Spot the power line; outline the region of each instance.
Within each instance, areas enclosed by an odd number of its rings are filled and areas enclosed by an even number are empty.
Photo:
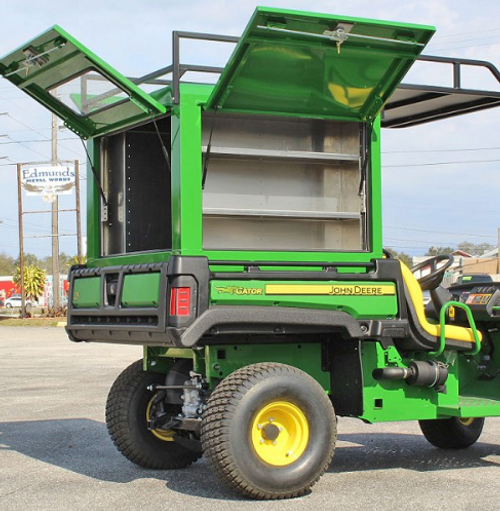
[[[467,148],[461,149],[457,148],[443,149],[439,149],[407,150],[383,151],[382,150],[382,154],[398,154],[419,153],[433,153],[438,152],[436,153],[447,152],[458,152],[479,151],[496,150],[500,150],[500,146],[491,146],[493,147],[473,148]]]
[[[29,129],[31,127],[27,125],[23,122],[14,117],[9,114],[8,113],[8,117],[9,117],[23,126]],[[65,148],[69,151],[80,156],[81,156],[81,154],[73,150],[62,144],[60,144],[61,146]],[[46,137],[44,134],[37,130],[33,129],[31,130],[37,133],[43,137],[50,141],[50,137]],[[21,143],[20,141],[21,145],[24,145]],[[40,154],[42,153],[37,153]]]
[[[387,243],[384,243],[384,247],[395,249],[405,249],[414,251],[420,248],[420,247],[403,246],[399,245],[395,245]],[[425,246],[424,248],[423,246],[421,250],[424,250]]]
[[[492,236],[477,234],[458,233],[454,232],[447,232],[428,230],[404,227],[390,226],[384,226],[384,228],[391,229],[402,229],[402,230],[419,232],[437,234],[453,235],[470,237],[489,238],[497,239],[497,236],[490,235]]]
[[[51,140],[51,138],[46,136],[46,135],[37,129],[34,129],[18,119],[14,117],[8,113],[7,116],[16,122],[27,128],[29,129],[27,130],[37,133],[43,137],[48,140]],[[78,155],[79,157],[83,156],[81,154],[68,147],[63,144],[60,144],[61,146],[62,147],[73,153]],[[42,153],[37,153],[40,154]]]
[[[492,42],[490,43],[486,43],[473,45],[457,46],[451,46],[447,48],[442,48],[436,49],[437,52],[450,51],[452,51],[462,49],[472,49],[480,47],[489,46],[493,45],[494,44],[500,44],[497,42]]]
[[[418,248],[423,245],[428,246],[430,245],[435,246],[449,246],[456,247],[461,244],[454,241],[445,241],[441,240],[437,241],[433,240],[421,240],[401,239],[386,237],[383,242],[401,242],[408,243],[412,244],[405,248]],[[490,248],[494,248],[494,244],[489,244]]]
[[[41,131],[49,131],[52,129],[43,127],[41,128],[34,128],[18,130],[9,130],[10,133],[31,132],[36,130]]]
[[[489,163],[500,162],[500,159],[494,159],[490,160],[484,160],[462,161],[453,161],[443,162],[425,163],[421,164],[387,165],[382,164],[382,168],[398,168],[413,167],[436,166],[442,165],[465,164]]]
[[[22,142],[26,143],[45,142],[50,142],[50,139],[32,139],[30,140],[23,140]],[[20,143],[21,141],[11,139],[11,141],[9,142],[0,142],[0,145],[6,145]],[[79,140],[76,138],[71,137],[69,138],[63,138],[57,140]]]
[[[448,38],[458,36],[469,35],[478,33],[478,30],[473,31],[469,32],[456,32],[446,33],[446,32],[442,34],[441,33],[437,34],[438,39],[439,38]],[[481,28],[481,33],[486,33],[491,32],[500,31],[500,28],[491,28],[493,29],[483,30]]]
[[[36,150],[31,148],[22,142],[18,142],[20,145],[33,152],[41,156],[46,159],[48,157]]]
[[[14,219],[12,219],[5,217],[0,217],[4,220],[7,220],[8,224],[1,224],[6,227],[18,229],[18,221]],[[46,225],[38,224],[31,222],[27,221],[23,221],[23,224],[28,226],[33,227],[40,229],[46,229],[49,227]],[[70,231],[66,231],[62,233],[65,234],[71,234],[71,232]]]
[[[437,42],[429,44],[429,46],[433,49],[437,49],[434,47],[439,46],[447,46],[458,43],[459,44],[463,43],[468,42],[482,41],[490,39],[499,39],[500,35],[491,35],[493,36],[481,37],[473,39],[458,39],[455,41],[442,42],[442,43]],[[495,43],[490,43],[493,44]]]

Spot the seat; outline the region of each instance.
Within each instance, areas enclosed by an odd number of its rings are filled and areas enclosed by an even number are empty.
[[[439,339],[441,332],[441,326],[438,324],[433,324],[429,322],[425,314],[423,299],[423,293],[417,280],[409,268],[402,262],[400,262],[402,274],[407,292],[407,301],[411,303],[409,308],[414,310],[416,317],[421,328],[424,332],[435,339]],[[446,341],[457,341],[460,343],[466,343],[475,344],[474,334],[471,328],[452,325],[445,325],[445,335]],[[456,346],[463,349],[469,349],[472,347],[468,344],[460,344]],[[482,340],[482,334],[478,331],[479,338]]]

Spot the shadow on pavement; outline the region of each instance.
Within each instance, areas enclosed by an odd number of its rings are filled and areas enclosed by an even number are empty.
[[[500,458],[493,462],[486,458],[490,456],[500,456],[500,445],[483,443],[479,440],[476,444],[466,449],[454,450],[445,450],[434,447],[421,435],[394,433],[376,433],[370,434],[361,433],[353,434],[339,435],[334,461],[328,472],[350,472],[400,468],[422,472],[464,468],[486,467],[500,464]]]
[[[238,496],[234,495],[222,486],[203,459],[187,469],[171,471],[146,470],[132,464],[119,453],[109,438],[104,423],[88,419],[58,419],[39,421],[7,422],[0,423],[0,451],[14,451],[29,457],[97,480],[121,483],[126,483],[141,479],[156,479],[164,482],[169,489],[183,494],[221,500],[239,500]],[[339,443],[333,463],[328,472],[335,473],[378,470],[400,468],[422,472],[452,469],[482,467],[500,464],[500,445],[480,442],[468,449],[457,451],[444,451],[433,447],[420,435],[407,434],[371,433],[339,435]],[[489,456],[499,456],[498,460],[488,461]]]
[[[7,450],[15,451],[40,461],[100,480],[123,483],[146,477],[156,477],[164,479],[162,471],[145,471],[127,461],[117,450],[112,443],[108,435],[105,424],[94,420],[74,418],[0,423],[0,452]]]
[[[14,451],[29,457],[97,480],[118,483],[127,483],[141,479],[156,479],[164,482],[171,490],[188,495],[227,500],[239,500],[236,496],[224,488],[212,473],[205,460],[201,460],[186,469],[166,471],[143,469],[130,462],[120,454],[109,438],[105,424],[94,420],[74,418],[36,421],[6,422],[0,423],[0,451]]]

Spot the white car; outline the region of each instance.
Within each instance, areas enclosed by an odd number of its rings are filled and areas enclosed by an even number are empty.
[[[8,308],[21,307],[21,295],[19,294],[13,294],[13,295],[5,300],[5,306]],[[26,308],[29,308],[33,306],[33,302],[28,299],[27,298],[25,302]]]

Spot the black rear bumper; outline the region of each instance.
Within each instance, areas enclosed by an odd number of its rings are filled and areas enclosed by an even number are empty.
[[[69,278],[70,283],[67,326],[66,331],[71,341],[104,342],[126,344],[176,346],[184,330],[201,314],[207,309],[208,303],[209,269],[207,259],[203,257],[187,257],[171,256],[167,262],[92,268],[75,267],[70,271]],[[122,306],[122,295],[125,276],[133,274],[146,274],[157,273],[160,278],[158,302],[155,306]],[[169,302],[169,287],[188,285],[193,288],[193,310],[191,316],[168,318]],[[93,278],[100,278],[100,301],[97,306],[81,308],[73,304],[74,286],[76,279]],[[110,300],[108,284],[111,276],[116,283],[112,300]]]

